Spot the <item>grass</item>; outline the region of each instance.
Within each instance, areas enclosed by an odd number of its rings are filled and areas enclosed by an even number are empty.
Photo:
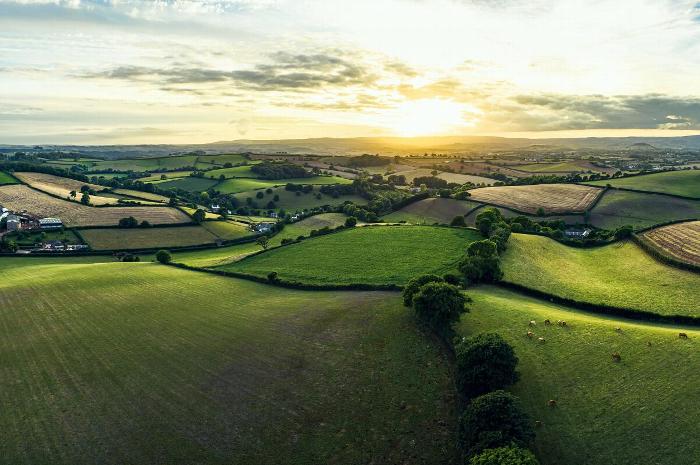
[[[683,171],[673,171],[614,179],[595,181],[586,184],[602,186],[609,184],[615,187],[654,192],[665,193],[689,197],[700,198],[700,170],[685,170]]]
[[[367,200],[357,195],[342,195],[337,198],[327,195],[321,194],[320,200],[316,197],[319,193],[319,188],[315,186],[313,192],[297,195],[296,192],[288,191],[283,187],[272,187],[272,193],[267,194],[266,189],[262,191],[264,195],[263,199],[259,199],[255,196],[261,190],[256,190],[241,192],[234,195],[241,205],[246,205],[246,198],[250,197],[257,205],[260,208],[266,209],[268,202],[273,201],[276,194],[279,198],[275,203],[277,209],[283,209],[290,213],[318,207],[328,205],[334,206],[343,204],[347,201],[353,202],[357,205],[365,205]]]
[[[225,240],[232,240],[252,235],[251,230],[245,225],[231,221],[205,221],[200,225],[205,229],[219,238]]]
[[[378,226],[356,228],[307,240],[299,243],[283,247],[225,266],[220,269],[265,276],[275,270],[281,279],[316,284],[348,284],[359,283],[382,284],[404,284],[411,278],[419,274],[432,273],[442,274],[452,271],[469,243],[482,237],[474,230],[421,226]]]
[[[50,265],[31,260],[35,265],[16,268],[0,282],[0,378],[4,380],[0,418],[3,439],[0,449],[5,464],[122,464],[183,463],[216,464],[283,463],[290,465],[316,463],[454,463],[454,408],[450,370],[439,350],[416,327],[395,293],[304,292],[286,290],[148,263],[66,264]]]
[[[32,231],[22,231],[18,233],[11,233],[5,236],[7,240],[11,239],[15,240],[18,245],[23,246],[31,246],[37,243],[48,241],[57,240],[61,241],[67,244],[80,244],[81,242],[79,238],[70,230],[62,229],[64,230]]]
[[[251,254],[261,250],[261,246],[254,242],[247,243],[213,249],[208,249],[196,251],[179,252],[175,251],[172,254],[173,262],[180,263],[195,267],[206,268],[211,268],[229,264],[237,261]],[[152,257],[143,257],[151,261]]]
[[[218,237],[204,227],[198,226],[181,226],[183,227],[157,228],[141,228],[119,229],[115,228],[97,229],[88,229],[79,231],[87,243],[95,250],[126,250],[179,247],[214,243]]]
[[[605,229],[614,229],[627,224],[632,225],[636,230],[675,220],[700,218],[700,201],[696,200],[675,198],[663,195],[615,190],[608,190],[596,206],[591,210],[590,221],[594,226]]]
[[[632,465],[645,464],[668,465],[696,463],[694,457],[700,456],[700,444],[696,439],[700,431],[700,425],[697,421],[697,406],[700,401],[697,367],[700,362],[700,331],[680,329],[689,335],[690,340],[678,340],[678,329],[608,320],[495,288],[478,288],[467,291],[474,300],[470,313],[463,316],[459,331],[466,336],[488,331],[499,333],[513,346],[520,360],[521,379],[512,389],[533,419],[544,424],[538,429],[534,449],[542,465],[574,464],[579,465]],[[544,319],[567,321],[568,329],[543,326]],[[547,340],[541,345],[525,337],[528,329]],[[623,360],[619,363],[613,363],[610,355],[619,351]],[[558,400],[557,408],[547,406],[548,399]],[[534,328],[527,327],[530,320],[538,322]],[[615,326],[623,330],[619,333],[614,330]]]
[[[0,185],[5,185],[16,184],[19,182],[13,176],[8,173],[0,171]]]
[[[116,194],[132,197],[138,199],[142,199],[152,201],[154,202],[167,203],[170,198],[157,194],[134,190],[126,189],[114,189],[112,192]]]
[[[586,249],[568,247],[548,238],[532,235],[512,234],[502,264],[505,274],[505,280],[563,297],[585,302],[638,309],[665,315],[688,315],[700,317],[700,308],[696,305],[700,298],[700,276],[692,272],[674,268],[658,262],[632,242],[618,243],[602,247]]]
[[[158,182],[157,187],[160,189],[180,189],[192,192],[202,192],[216,185],[218,181],[217,181],[206,178],[193,177],[190,176],[186,177],[182,177],[175,179]]]
[[[225,168],[217,169],[206,172],[206,176],[210,178],[217,179],[223,174],[226,178],[240,177],[249,178],[258,178],[259,176],[251,170],[252,166],[250,165],[245,165],[243,166],[238,166],[229,168]]]
[[[326,213],[309,217],[295,223],[286,224],[283,230],[270,239],[270,245],[275,246],[280,245],[283,239],[296,239],[300,236],[308,236],[312,230],[318,230],[325,227],[333,229],[344,224],[347,216],[341,213]]]
[[[288,183],[301,184],[321,185],[328,184],[347,184],[353,182],[347,179],[335,176],[312,176],[314,177],[273,180],[254,179],[244,178],[236,178],[228,179],[216,185],[216,190],[226,194],[233,194],[253,190],[277,186],[283,186]]]
[[[383,220],[387,222],[396,222],[405,221],[409,223],[422,224],[430,224],[437,223],[448,224],[457,216],[463,216],[480,204],[476,202],[439,198],[429,198],[410,204],[399,210],[383,217]]]
[[[82,196],[81,189],[83,186],[87,186],[91,189],[98,192],[97,195],[90,195],[90,203],[94,205],[112,205],[117,204],[117,199],[99,195],[100,191],[107,189],[102,186],[83,182],[68,178],[37,172],[19,172],[14,175],[24,183],[34,188],[52,195],[66,199],[70,199],[70,193],[75,192],[76,196],[72,197],[72,201],[80,201]]]

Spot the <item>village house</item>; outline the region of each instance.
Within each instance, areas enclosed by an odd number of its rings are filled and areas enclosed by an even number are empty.
[[[20,218],[16,215],[8,215],[7,218],[6,227],[8,232],[20,230],[21,228],[21,222]]]
[[[584,238],[588,236],[592,230],[588,229],[583,229],[585,230],[566,230],[564,233],[566,237],[579,238]]]

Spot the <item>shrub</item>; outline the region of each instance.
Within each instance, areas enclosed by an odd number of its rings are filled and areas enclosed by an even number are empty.
[[[454,217],[450,223],[450,226],[459,227],[466,227],[466,222],[464,216],[460,215]]]
[[[447,335],[452,329],[453,324],[459,321],[462,313],[466,312],[466,299],[457,287],[443,282],[430,282],[420,287],[418,293],[413,296],[413,305],[416,316],[421,323],[432,329],[441,335]]]
[[[345,227],[355,227],[357,223],[357,218],[353,217],[355,216],[351,216],[345,219]]]
[[[270,272],[267,276],[268,281],[272,283],[274,283],[278,281],[279,280],[278,275],[278,273],[273,271],[274,272]]]
[[[456,346],[456,383],[459,392],[468,398],[472,398],[494,390],[505,388],[519,380],[516,370],[518,359],[513,349],[500,335],[493,333],[484,333],[467,339],[462,339]]]
[[[447,283],[452,285],[459,286],[462,282],[461,278],[457,275],[452,273],[448,273],[443,276],[444,281]]]
[[[433,282],[442,282],[445,280],[436,275],[429,274],[416,277],[409,280],[403,291],[403,301],[405,306],[409,307],[412,305],[414,296],[419,290],[422,286],[428,283]]]
[[[158,262],[164,264],[170,263],[172,259],[172,257],[169,251],[165,250],[160,250],[156,253],[155,257]]]
[[[496,224],[503,221],[503,217],[501,213],[498,209],[491,207],[485,208],[476,216],[475,223],[476,226],[480,231],[483,236],[488,237],[491,233]]]
[[[138,226],[138,221],[132,215],[131,217],[121,218],[118,223],[119,228],[134,228]]]
[[[503,273],[500,267],[499,257],[497,251],[497,244],[490,240],[483,240],[474,242],[468,246],[466,256],[462,259],[458,265],[458,269],[462,272],[469,283],[473,283],[484,282],[489,283],[496,282],[502,279]]]
[[[539,465],[538,461],[529,450],[512,445],[505,447],[501,447],[493,449],[487,449],[475,456],[469,461],[469,465]]]
[[[480,396],[473,400],[465,410],[460,419],[459,432],[459,439],[461,447],[470,456],[478,454],[488,449],[503,447],[513,444],[519,446],[527,446],[534,438],[534,432],[531,425],[529,416],[523,411],[518,399],[510,393],[500,390]]]

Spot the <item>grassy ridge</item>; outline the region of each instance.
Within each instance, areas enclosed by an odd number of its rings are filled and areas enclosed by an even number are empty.
[[[535,451],[543,465],[575,464],[580,465],[614,464],[619,465],[655,464],[662,465],[691,464],[700,456],[700,444],[696,439],[700,431],[697,415],[700,392],[697,388],[698,377],[696,368],[700,362],[700,331],[681,330],[689,334],[690,340],[678,340],[678,330],[641,324],[631,324],[599,318],[496,288],[480,288],[467,291],[474,300],[469,313],[462,318],[460,332],[466,336],[486,331],[497,331],[513,345],[520,360],[519,369],[523,378],[512,388],[534,420],[543,421],[543,426],[537,429]],[[543,320],[565,320],[570,328],[544,327]],[[547,339],[543,345],[525,337],[528,329]],[[611,352],[620,352],[622,363],[612,363]],[[548,399],[558,400],[557,408],[547,406]],[[537,327],[528,328],[529,320],[537,321]],[[622,333],[615,332],[614,327],[621,327]]]
[[[24,260],[32,265],[16,267],[0,281],[0,376],[3,380],[0,453],[5,464],[120,464],[187,463],[216,464],[283,463],[288,464],[329,463],[452,463],[453,432],[446,425],[454,424],[450,370],[437,349],[418,332],[396,294],[291,291],[152,264],[44,264],[40,261]]]
[[[634,244],[630,242],[589,249],[571,248],[545,237],[517,234],[513,234],[503,258],[505,280],[555,295],[579,301],[648,311],[664,315],[683,315],[700,316],[697,304],[700,299],[700,276],[691,272],[677,269],[662,264],[651,257]]]
[[[691,197],[700,198],[700,170],[686,170],[684,171],[673,171],[623,178],[595,181],[587,183],[592,185],[603,186],[609,184],[614,187],[664,193]]]
[[[383,220],[387,222],[397,222],[404,221],[419,224],[424,223],[428,224],[439,223],[449,224],[455,217],[464,215],[481,204],[475,202],[441,198],[428,198],[408,205],[399,210],[386,215]]]
[[[381,284],[403,284],[415,275],[425,273],[443,273],[452,271],[469,243],[482,237],[474,230],[421,226],[360,227],[312,239],[270,251],[233,264],[221,267],[220,269],[264,276],[273,271],[278,272],[280,279],[316,284],[353,284],[358,283]]]

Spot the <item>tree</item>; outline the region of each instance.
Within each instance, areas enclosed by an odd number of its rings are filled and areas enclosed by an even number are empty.
[[[487,282],[488,283],[496,282],[502,279],[503,273],[500,267],[499,257],[497,251],[497,244],[490,240],[475,241],[468,247],[466,256],[459,262],[458,267],[459,271],[463,274],[469,283]]]
[[[536,214],[537,216],[542,217],[546,215],[545,210],[541,207],[537,209]]]
[[[432,329],[439,334],[444,336],[449,334],[452,330],[453,324],[459,321],[461,314],[467,311],[465,305],[467,301],[465,297],[457,287],[443,282],[430,282],[420,287],[418,293],[413,296],[413,306],[416,316],[421,323]]]
[[[345,219],[345,227],[350,228],[355,227],[357,223],[357,218],[353,217],[355,216],[351,216]]]
[[[493,333],[483,333],[467,339],[463,339],[455,346],[456,358],[456,382],[458,391],[467,398],[472,398],[494,390],[506,388],[518,380],[518,374],[516,370],[518,359],[513,349],[500,335]]]
[[[159,250],[156,254],[155,258],[158,262],[162,264],[166,264],[171,262],[172,257],[169,251],[165,250]]]
[[[171,207],[173,207],[177,205],[177,199],[173,197],[172,196],[169,200],[168,205]]]
[[[279,280],[278,275],[278,273],[273,271],[273,272],[268,273],[267,278],[269,282],[274,283],[278,281]]]
[[[256,243],[259,245],[265,250],[268,248],[269,244],[269,238],[265,235],[261,235],[256,241]]]
[[[89,193],[90,191],[90,187],[87,185],[82,185],[80,189],[80,192],[83,193]]]
[[[200,224],[205,220],[206,216],[206,212],[202,209],[197,209],[193,215],[192,216],[193,219],[195,223]]]
[[[487,449],[497,448],[511,445],[526,446],[534,439],[534,432],[531,425],[529,416],[523,411],[519,401],[515,396],[502,390],[498,390],[478,397],[469,404],[460,418],[459,431],[459,442],[464,451],[470,456],[479,454]]]
[[[151,227],[151,225],[147,220],[143,220],[140,224],[139,227],[143,228],[147,228]]]
[[[129,217],[121,218],[118,223],[119,228],[134,228],[138,226],[138,221],[132,216]]]
[[[407,284],[404,288],[403,293],[403,302],[405,306],[410,307],[413,303],[413,299],[414,295],[418,292],[421,287],[426,284],[432,282],[444,282],[444,279],[436,275],[430,274],[420,276],[416,277],[410,279]]]
[[[75,190],[71,190],[69,194],[72,199],[75,199],[77,196],[77,192]]]
[[[491,233],[493,228],[495,228],[496,224],[503,222],[503,217],[501,213],[498,209],[491,207],[486,208],[476,216],[475,223],[476,227],[480,230],[481,234],[486,237],[489,237]]]
[[[89,205],[90,203],[90,197],[88,193],[86,192],[84,192],[81,197],[81,198],[80,202],[84,205]]]
[[[200,198],[203,203],[207,203],[210,199],[210,196],[208,192],[201,192],[200,194]]]
[[[465,218],[463,215],[459,215],[454,217],[450,223],[450,226],[459,227],[466,227],[466,223]]]
[[[510,446],[488,449],[471,458],[468,465],[539,465],[539,462],[534,455],[529,450],[511,445]]]
[[[258,199],[262,199],[264,197],[264,193],[262,191],[258,191],[256,194],[256,198]]]
[[[626,239],[632,236],[633,231],[633,227],[630,225],[625,225],[620,227],[615,231],[614,237],[618,240],[621,239]]]

